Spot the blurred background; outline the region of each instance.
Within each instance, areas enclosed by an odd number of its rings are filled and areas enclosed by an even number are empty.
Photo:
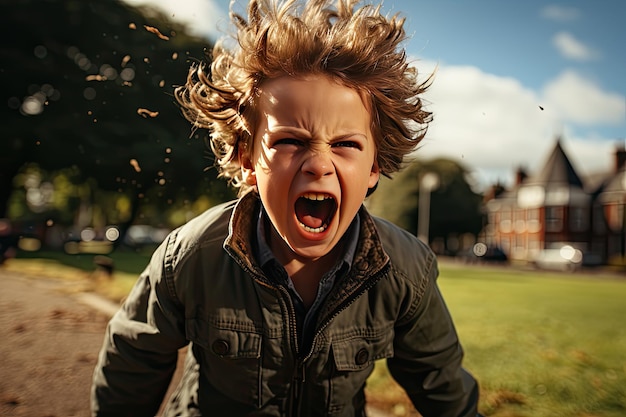
[[[384,3],[384,11],[406,17],[407,52],[422,77],[436,74],[425,101],[435,120],[409,167],[390,181],[385,181],[367,203],[374,213],[390,219],[430,243],[438,254],[462,257],[467,260],[511,260],[538,265],[554,256],[560,269],[584,265],[623,265],[625,245],[624,133],[626,126],[626,104],[622,70],[626,67],[619,40],[626,38],[621,20],[625,5],[615,1],[596,7],[587,2],[546,3],[537,1],[511,5],[490,1],[474,4],[455,2],[427,3],[396,1]],[[198,0],[184,2],[135,0],[119,1],[23,0],[1,3],[7,20],[3,28],[0,75],[5,106],[1,106],[3,133],[0,146],[0,232],[7,257],[15,246],[24,251],[61,250],[68,254],[85,253],[108,254],[116,248],[154,247],[170,230],[215,204],[235,197],[224,181],[219,180],[206,144],[207,132],[191,130],[171,96],[174,87],[184,82],[189,64],[204,59],[218,36],[228,35],[227,1]],[[235,2],[232,10],[245,14],[245,3]]]
[[[172,92],[175,86],[184,82],[190,62],[203,59],[205,50],[212,42],[187,34],[183,28],[163,14],[155,11],[140,11],[120,2],[44,1],[2,2],[2,14],[9,17],[2,29],[1,72],[4,103],[1,111],[3,134],[0,144],[0,217],[4,218],[2,233],[21,240],[20,248],[26,250],[42,248],[62,249],[69,253],[85,252],[106,253],[121,245],[135,248],[162,240],[165,232],[216,203],[234,197],[223,181],[217,181],[212,159],[205,145],[206,133],[193,132],[176,107]]]

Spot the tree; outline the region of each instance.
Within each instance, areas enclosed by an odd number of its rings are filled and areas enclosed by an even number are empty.
[[[464,167],[454,161],[446,159],[436,159],[429,161],[415,160],[402,171],[395,175],[393,180],[382,178],[380,185],[375,193],[370,196],[367,205],[371,212],[393,222],[411,233],[416,234],[418,214],[419,180],[426,172],[431,172],[436,174],[439,180],[438,185],[431,193],[429,240],[442,239],[446,247],[449,237],[462,235],[467,233],[477,236],[483,225],[482,204],[482,196],[472,189],[472,182],[468,172]],[[445,248],[450,251],[455,248]]]
[[[194,198],[205,191],[219,201],[233,196],[223,181],[215,181],[216,173],[203,139],[207,132],[198,131],[191,137],[191,128],[178,111],[172,93],[173,87],[184,82],[191,60],[203,59],[209,41],[186,35],[184,27],[153,11],[139,10],[116,1],[22,0],[17,2],[1,1],[0,10],[7,19],[1,29],[3,46],[0,51],[0,73],[4,103],[0,115],[3,131],[0,147],[0,217],[5,215],[13,178],[25,163],[37,163],[44,171],[75,167],[85,178],[93,178],[101,189],[127,194],[132,202],[132,212],[137,213],[143,203],[166,207],[181,198]]]

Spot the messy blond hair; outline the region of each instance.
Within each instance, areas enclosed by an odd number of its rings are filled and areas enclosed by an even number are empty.
[[[418,82],[416,69],[408,65],[404,49],[398,45],[405,40],[404,19],[395,15],[390,18],[381,15],[379,6],[367,5],[354,9],[359,0],[310,0],[304,4],[297,0],[250,0],[247,20],[231,10],[231,19],[235,26],[238,47],[231,51],[225,48],[223,39],[215,44],[210,68],[204,63],[192,65],[185,85],[177,88],[174,93],[185,117],[196,127],[210,130],[210,143],[221,176],[226,177],[235,187],[249,187],[243,182],[238,157],[239,149],[252,149],[255,123],[255,99],[264,80],[277,78],[286,75],[296,77],[311,74],[324,74],[360,92],[372,114],[372,132],[377,148],[377,161],[381,173],[387,176],[400,169],[406,155],[413,151],[424,136],[432,114],[423,109],[421,95],[428,88],[430,77],[424,82]]]

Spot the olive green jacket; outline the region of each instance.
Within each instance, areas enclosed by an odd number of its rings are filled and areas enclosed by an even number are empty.
[[[94,375],[92,391],[92,412],[94,416],[153,416],[157,412],[175,369],[178,349],[188,345],[184,373],[176,391],[168,401],[164,416],[364,416],[365,399],[364,386],[377,360],[386,359],[390,372],[406,391],[418,410],[426,417],[476,417],[478,391],[476,381],[460,367],[463,354],[451,319],[436,284],[437,268],[434,254],[414,236],[383,220],[371,217],[362,207],[360,236],[353,263],[347,275],[340,279],[320,310],[310,350],[299,351],[294,305],[288,291],[267,278],[252,256],[250,241],[255,229],[259,200],[250,192],[239,200],[213,208],[172,233],[158,249],[121,308],[109,323]]]

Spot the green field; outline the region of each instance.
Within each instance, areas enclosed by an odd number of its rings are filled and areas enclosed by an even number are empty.
[[[469,267],[452,263],[444,263],[441,267],[439,284],[454,320],[466,353],[465,365],[479,381],[481,386],[481,412],[488,416],[527,417],[589,417],[596,416],[617,417],[626,415],[626,279],[611,275],[578,273],[569,275],[499,268]],[[384,392],[387,388],[385,368],[382,364],[377,371],[371,393]]]
[[[439,284],[455,322],[466,353],[465,365],[479,381],[481,386],[481,412],[487,416],[510,417],[626,417],[626,279],[614,275],[579,272],[571,275],[513,269],[481,267],[442,262]],[[147,261],[147,255],[139,256],[130,253],[113,254],[117,269],[112,279],[91,280],[90,288],[104,293],[111,298],[119,299],[126,293]],[[20,258],[12,260],[7,267],[27,272],[78,276],[75,269],[59,265],[59,262],[84,269],[87,280],[93,273],[93,257],[74,258],[63,255],[45,254],[55,262]],[[373,402],[399,415],[411,415],[410,408],[405,405],[401,391],[395,386],[381,362],[370,379],[368,395]]]

